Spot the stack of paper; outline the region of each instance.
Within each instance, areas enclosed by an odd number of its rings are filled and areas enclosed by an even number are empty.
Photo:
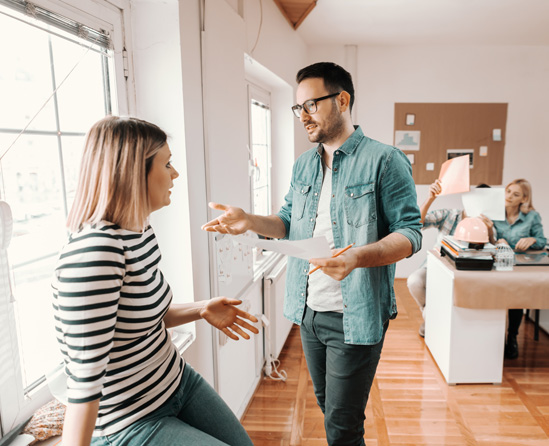
[[[453,256],[462,259],[468,258],[480,260],[483,259],[487,260],[492,258],[495,253],[496,247],[490,243],[486,243],[482,249],[473,249],[469,248],[469,243],[457,240],[452,236],[444,236],[442,239],[442,246]]]

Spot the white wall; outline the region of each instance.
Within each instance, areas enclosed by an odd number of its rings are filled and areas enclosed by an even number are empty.
[[[162,252],[162,269],[173,290],[175,302],[193,301],[192,265],[190,254],[189,212],[188,191],[185,172],[187,171],[183,102],[181,48],[177,0],[164,1],[162,7],[157,7],[157,2],[150,0],[134,0],[131,7],[132,51],[132,69],[135,81],[135,99],[136,109],[133,114],[158,125],[168,134],[174,167],[182,174],[175,182],[175,187],[171,197],[172,205],[152,214],[151,221],[157,234]]]
[[[172,195],[172,206],[156,215],[153,222],[158,234],[163,254],[163,269],[171,271],[169,279],[176,295],[193,293],[195,301],[212,297],[208,254],[209,250],[207,234],[199,228],[208,218],[204,149],[201,64],[201,0],[168,0],[161,2],[150,0],[132,0],[132,32],[135,49],[133,64],[136,86],[137,115],[160,125],[170,133],[174,163],[182,174]],[[260,19],[258,2],[251,0],[226,0],[235,13],[243,16],[246,29],[248,50],[257,61],[293,87],[295,72],[305,64],[306,47],[301,38],[287,23],[272,0],[263,0],[263,17],[261,31],[255,50],[251,51],[256,41]],[[212,331],[208,324],[202,321],[196,324],[197,339],[184,355],[191,365],[212,384],[214,383],[213,344]],[[308,141],[299,138],[297,145],[306,146]],[[295,134],[304,130],[294,122]],[[170,243],[173,235],[176,242]],[[247,134],[247,128],[241,130]]]
[[[179,1],[179,14],[181,42],[182,64],[183,102],[185,126],[187,168],[186,177],[189,187],[191,250],[193,269],[194,300],[201,300],[211,298],[208,235],[200,229],[201,225],[208,220],[207,194],[203,118],[201,52],[201,22],[199,1]],[[213,328],[203,321],[196,322],[196,340],[186,352],[184,356],[192,365],[210,384],[214,384]]]
[[[272,0],[264,0],[260,3],[256,0],[244,0],[244,15],[249,55],[266,68],[278,76],[295,90],[296,86],[295,78],[297,71],[307,65],[307,47],[299,34],[291,27],[278,8]],[[299,120],[294,118],[294,144],[296,157],[311,147],[303,127]],[[261,13],[263,18],[261,22]]]
[[[492,47],[414,47],[410,46],[388,47],[359,46],[357,75],[354,81],[357,92],[358,122],[368,136],[389,144],[393,144],[394,102],[504,102],[509,103],[503,177],[503,185],[516,178],[526,178],[532,183],[535,207],[540,213],[547,233],[549,229],[549,201],[544,196],[548,186],[547,171],[549,164],[546,130],[549,126],[549,47],[502,46]],[[311,48],[308,57],[310,62],[328,60],[343,63],[343,47],[339,46]],[[397,267],[397,276],[406,277],[424,257],[425,249],[433,246],[427,231],[423,251],[413,258],[400,262]],[[448,202],[439,200],[434,203],[433,208],[449,205],[458,207],[461,201],[456,197],[448,197]],[[419,203],[427,195],[427,186],[417,186]]]

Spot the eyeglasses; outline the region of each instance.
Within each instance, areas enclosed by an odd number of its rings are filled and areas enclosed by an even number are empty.
[[[334,97],[340,94],[340,92],[328,95],[314,99],[310,99],[306,101],[300,105],[299,104],[292,106],[292,110],[297,118],[300,118],[303,110],[310,115],[316,113],[317,109],[317,102],[330,98]]]

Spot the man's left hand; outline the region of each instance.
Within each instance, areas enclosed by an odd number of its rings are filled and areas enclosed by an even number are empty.
[[[356,248],[352,248],[336,257],[328,258],[322,258],[310,259],[310,263],[316,266],[320,266],[323,273],[331,277],[336,280],[341,281],[351,273],[357,266],[357,253]],[[333,254],[335,254],[340,250],[332,250]],[[318,272],[312,273],[317,274]]]

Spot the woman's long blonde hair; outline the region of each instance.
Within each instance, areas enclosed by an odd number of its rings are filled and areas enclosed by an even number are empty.
[[[535,209],[533,205],[532,198],[532,189],[530,183],[525,179],[517,179],[512,181],[507,185],[505,189],[507,189],[511,185],[517,184],[520,188],[526,201],[520,205],[519,209],[522,213],[526,214],[530,211]]]
[[[125,229],[142,229],[146,223],[149,212],[147,176],[152,161],[157,152],[166,144],[167,136],[165,132],[155,125],[140,119],[128,117],[107,116],[93,125],[86,137],[79,178],[75,199],[68,216],[67,225],[71,232],[77,231],[85,224],[94,224],[104,220],[114,223]]]

